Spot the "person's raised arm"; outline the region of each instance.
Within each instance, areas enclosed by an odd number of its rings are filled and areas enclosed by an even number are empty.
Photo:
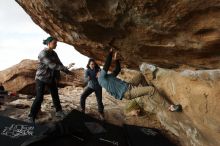
[[[107,57],[105,63],[103,67],[103,70],[107,71],[105,72],[107,73],[110,67],[112,60],[113,49],[111,48]]]
[[[116,76],[115,77],[120,73],[121,69],[120,61],[118,57],[118,52],[115,52],[114,58],[116,65],[112,73],[112,75]]]

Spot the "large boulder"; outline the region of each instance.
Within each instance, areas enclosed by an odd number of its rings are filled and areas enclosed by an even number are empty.
[[[173,133],[181,139],[182,145],[208,146],[215,146],[220,145],[220,106],[218,105],[220,101],[220,92],[219,88],[220,84],[220,70],[199,70],[195,71],[191,70],[187,70],[179,72],[167,69],[157,68],[156,70],[152,70],[147,67],[144,64],[141,69],[149,83],[156,87],[160,94],[155,96],[149,97],[144,97],[137,99],[139,103],[146,111],[150,112],[155,113],[162,124]],[[167,109],[170,104],[182,104],[183,111],[179,113],[172,112]],[[153,75],[150,75],[150,71]]]
[[[22,60],[20,63],[0,72],[0,82],[2,82],[6,90],[13,92],[17,92],[23,94],[27,94],[34,95],[35,93],[35,78],[36,70],[38,65],[38,61],[26,59],[27,60]],[[84,72],[84,69],[75,69],[71,71],[74,73],[72,76],[61,73],[61,79],[59,83],[60,87],[68,86],[72,85],[79,86],[84,86],[83,76]]]
[[[70,0],[39,0],[35,1],[25,0],[16,0],[31,17],[35,23],[47,32],[55,37],[60,41],[73,45],[79,52],[85,55],[96,59],[102,61],[104,60],[103,54],[106,46],[113,46],[121,53],[125,66],[137,69],[140,62],[145,62],[158,65],[167,68],[175,68],[182,65],[191,66],[195,68],[206,68],[211,69],[220,67],[220,51],[219,47],[220,37],[220,0],[214,0],[209,1],[205,0]]]

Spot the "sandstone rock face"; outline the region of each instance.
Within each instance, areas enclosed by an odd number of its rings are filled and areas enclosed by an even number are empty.
[[[2,71],[0,71],[0,82],[2,82],[5,89],[12,92],[16,92],[24,94],[28,94],[32,95],[35,94],[35,75],[38,63],[38,61],[32,60],[27,60],[29,59],[21,61],[19,64],[12,66],[12,67]],[[61,87],[67,86],[70,85],[80,86],[84,86],[83,76],[84,72],[84,69],[77,69],[72,71],[74,74],[72,76],[61,73],[61,78],[60,83],[59,81]]]
[[[137,69],[140,62],[145,62],[157,65],[161,67],[170,68],[175,68],[182,65],[191,66],[195,68],[206,68],[211,69],[220,67],[220,48],[219,50],[220,30],[220,0],[214,0],[209,1],[205,0],[119,0],[40,0],[36,1],[24,0],[16,0],[32,18],[34,22],[51,35],[55,36],[58,40],[74,46],[78,51],[87,56],[92,57],[103,62],[104,46],[114,46],[120,52],[127,67]]]
[[[35,92],[35,80],[34,80],[37,67],[37,61],[29,60],[24,60],[20,62],[20,63],[0,72],[0,80],[3,84],[6,90],[14,92],[19,92],[29,94],[33,93],[34,90]]]
[[[139,99],[138,102],[142,105],[145,110],[151,112],[156,113],[158,118],[163,125],[181,139],[183,145],[209,146],[213,146],[220,145],[220,109],[219,105],[220,99],[220,92],[219,88],[220,84],[220,70],[199,70],[197,71],[187,70],[180,72],[173,71],[167,69],[157,68],[154,73],[154,79],[149,73],[149,69],[143,67],[142,72],[144,73],[147,80],[156,87],[160,94],[161,95],[150,97],[144,97]],[[171,104],[181,104],[184,110],[180,113],[176,113],[168,111],[168,106]]]

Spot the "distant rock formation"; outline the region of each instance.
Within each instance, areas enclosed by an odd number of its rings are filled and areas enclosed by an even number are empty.
[[[220,51],[219,47],[220,37],[220,0],[214,0],[209,1],[205,0],[76,0],[72,1],[66,0],[46,0],[42,1],[16,0],[32,18],[34,22],[47,32],[55,37],[60,41],[73,45],[79,52],[87,56],[92,57],[103,62],[105,51],[104,46],[113,46],[119,51],[123,58],[124,64],[129,68],[136,68],[143,62],[154,64],[164,68],[177,68],[182,65],[191,66],[198,69],[211,69],[220,67]]]
[[[38,61],[25,59],[27,60],[24,60],[20,62],[20,63],[0,72],[0,82],[2,82],[6,90],[13,92],[17,92],[22,94],[26,94],[35,95],[35,75],[38,63]],[[71,76],[61,73],[61,79],[59,83],[60,87],[68,86],[71,85],[80,86],[84,86],[83,73],[84,75],[84,69],[75,69],[71,71],[75,74]]]

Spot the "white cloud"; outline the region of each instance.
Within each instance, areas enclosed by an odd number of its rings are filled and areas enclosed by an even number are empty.
[[[13,0],[0,0],[0,20],[4,20],[0,24],[0,70],[2,70],[20,62],[21,60],[26,59],[32,59],[37,60],[38,53],[45,47],[42,43],[42,40],[49,36],[48,34],[44,32],[41,28],[37,26],[19,5]],[[88,58],[82,55],[75,50],[72,46],[62,43],[58,43],[56,51],[61,60],[63,64],[67,65],[72,62],[76,62],[76,67],[85,67],[88,60]]]

